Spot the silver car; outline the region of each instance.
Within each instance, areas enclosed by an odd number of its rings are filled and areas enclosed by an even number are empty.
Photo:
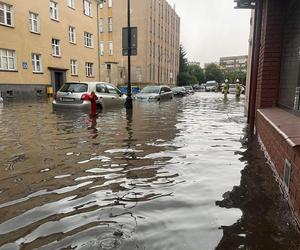
[[[53,108],[58,109],[64,108],[67,109],[71,108],[86,109],[90,109],[90,101],[86,100],[85,96],[93,91],[94,91],[98,98],[97,103],[97,107],[101,109],[114,106],[121,106],[125,104],[126,99],[126,95],[122,94],[121,91],[112,84],[104,82],[67,82],[61,87],[54,97],[53,103]]]
[[[142,100],[149,101],[156,101],[169,100],[173,98],[173,93],[171,89],[167,86],[158,86],[152,85],[154,86],[147,86],[142,89],[140,93],[136,95],[136,99],[140,101],[144,101]]]

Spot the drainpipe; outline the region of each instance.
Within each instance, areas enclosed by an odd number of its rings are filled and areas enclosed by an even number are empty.
[[[257,84],[257,80],[259,64],[260,44],[262,24],[262,10],[263,4],[262,6],[262,1],[257,1],[256,4],[255,15],[254,32],[253,49],[252,58],[251,77],[250,84],[251,82],[250,91],[250,95],[248,111],[248,120],[250,133],[252,133],[253,135],[255,125],[256,107],[256,102]]]
[[[97,39],[98,57],[97,55],[98,59],[98,68],[99,82],[101,79],[101,67],[100,69],[101,65],[100,60],[101,60],[100,51],[100,28],[99,23],[100,19],[99,18],[99,14],[100,4],[103,4],[104,0],[98,0],[97,3]]]

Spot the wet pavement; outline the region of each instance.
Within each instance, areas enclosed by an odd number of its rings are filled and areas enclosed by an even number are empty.
[[[133,113],[128,112],[124,109],[108,110],[91,120],[87,114],[78,112],[53,112],[51,103],[46,101],[27,103],[5,103],[0,109],[0,249],[170,249],[174,250],[191,249],[229,249],[296,250],[300,245],[300,237],[295,223],[271,170],[268,166],[255,138],[247,139],[243,98],[238,100],[230,96],[226,101],[219,93],[197,93],[193,96],[160,103],[135,103]]]

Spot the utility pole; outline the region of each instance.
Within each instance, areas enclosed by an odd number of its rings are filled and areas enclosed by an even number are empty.
[[[126,104],[125,102],[126,109],[131,109],[133,108],[132,101],[131,81],[131,54],[132,50],[131,37],[131,33],[130,14],[130,0],[128,0],[127,13],[127,19],[128,37],[128,82],[127,91],[127,95]]]

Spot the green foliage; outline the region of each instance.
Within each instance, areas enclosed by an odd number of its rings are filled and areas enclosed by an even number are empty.
[[[224,81],[224,74],[221,68],[217,65],[213,63],[207,66],[205,73],[205,77],[206,81],[210,81],[214,80],[220,83]]]
[[[198,83],[197,78],[193,75],[192,75],[188,72],[181,72],[180,74],[179,72],[178,79],[178,85],[180,86],[193,85]]]
[[[188,85],[194,85],[198,83],[200,83],[204,81],[204,75],[203,71],[199,66],[195,65],[188,65],[188,61],[186,57],[186,52],[182,45],[180,45],[180,55],[179,72],[177,80],[177,85],[181,86]]]
[[[187,54],[185,50],[181,44],[180,46],[180,54],[179,69],[179,73],[185,72],[187,71],[188,61],[186,57],[186,53]]]
[[[246,84],[246,72],[239,70],[229,70],[231,71],[226,71],[225,74],[225,78],[228,79],[229,84],[230,83],[236,83],[236,80],[239,79],[241,84],[244,85]]]
[[[203,69],[196,65],[188,65],[187,70],[189,73],[191,75],[195,77],[197,81],[197,83],[201,83],[200,84],[204,82],[205,80],[204,72]]]

